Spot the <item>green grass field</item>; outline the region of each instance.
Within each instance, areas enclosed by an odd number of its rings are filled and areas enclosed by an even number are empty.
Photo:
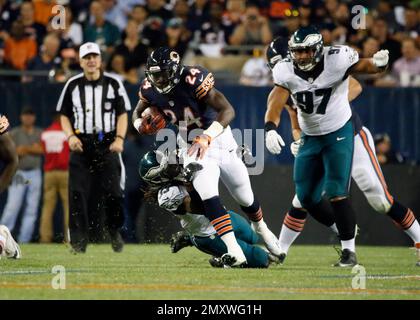
[[[415,266],[415,253],[413,249],[397,247],[358,247],[358,259],[366,270],[366,290],[352,290],[352,269],[339,269],[331,267],[338,257],[332,246],[293,246],[284,266],[275,265],[267,269],[214,269],[208,263],[208,256],[193,248],[186,248],[176,254],[170,253],[169,245],[126,245],[122,254],[113,253],[109,245],[90,245],[85,255],[71,255],[66,245],[33,245],[22,245],[23,258],[19,260],[0,259],[0,299],[247,299],[420,299],[420,268]],[[52,288],[52,268],[57,265],[65,266],[66,273],[66,290],[57,290]]]

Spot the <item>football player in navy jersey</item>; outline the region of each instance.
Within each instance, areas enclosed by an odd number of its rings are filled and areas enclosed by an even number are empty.
[[[17,169],[18,163],[18,157],[15,149],[15,145],[8,132],[9,126],[9,122],[6,116],[0,114],[0,193],[6,190],[9,185],[10,184]],[[0,225],[0,257],[5,257],[19,259],[21,256],[20,248],[13,238],[8,228],[4,225]]]
[[[161,47],[152,52],[148,59],[146,66],[146,78],[141,85],[139,94],[140,99],[133,114],[133,125],[139,131],[143,121],[142,114],[147,107],[153,106],[164,112],[173,124],[177,126],[180,132],[186,130],[193,142],[189,149],[181,148],[181,158],[185,167],[192,163],[199,163],[203,167],[194,176],[193,185],[203,201],[206,215],[228,249],[228,253],[222,257],[225,265],[237,266],[246,263],[246,258],[235,237],[229,215],[223,206],[219,197],[218,185],[220,177],[233,197],[240,205],[249,218],[254,229],[263,239],[269,251],[276,256],[281,253],[277,238],[268,228],[264,221],[260,205],[254,196],[246,167],[236,152],[238,146],[232,134],[229,124],[233,119],[235,115],[234,109],[222,93],[214,87],[214,77],[210,72],[199,66],[184,66],[180,64],[180,58],[177,52],[165,47]],[[181,144],[185,145],[188,141],[184,138]]]

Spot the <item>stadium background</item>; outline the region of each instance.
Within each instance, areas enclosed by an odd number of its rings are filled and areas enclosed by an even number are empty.
[[[397,78],[391,72],[381,80],[393,80],[385,86],[379,79],[372,80],[361,79],[365,89],[354,105],[364,123],[374,133],[388,133],[393,143],[393,147],[401,152],[407,160],[405,164],[384,166],[384,170],[391,192],[416,213],[420,212],[420,169],[417,165],[420,161],[420,91],[418,87],[401,88]],[[37,113],[37,125],[44,128],[49,124],[64,81],[72,73],[77,72],[77,54],[66,58],[69,51],[62,50],[73,49],[76,53],[78,44],[61,44],[56,56],[61,59],[58,64],[38,67],[29,61],[22,69],[13,65],[7,56],[5,33],[11,32],[12,21],[3,21],[7,10],[18,19],[22,1],[2,1],[0,28],[2,33],[1,50],[2,62],[0,84],[1,112],[8,116],[13,127],[18,125],[20,109],[30,104]],[[382,18],[388,22],[388,37],[399,43],[407,36],[419,42],[420,22],[419,4],[415,1],[327,1],[253,1],[260,9],[260,13],[269,20],[273,39],[276,35],[289,33],[286,26],[292,19],[299,19],[301,25],[305,23],[305,10],[325,9],[323,30],[332,33],[331,44],[349,44],[358,48],[362,57],[364,52],[364,45],[372,35],[368,26],[361,38],[356,41],[357,35],[349,27],[351,15],[343,22],[339,17],[328,20],[328,14],[336,5],[337,12],[343,11],[344,5],[350,13],[352,5],[364,4],[369,17],[377,19]],[[178,41],[174,48],[185,48],[184,62],[188,64],[198,62],[203,64],[215,73],[217,88],[226,95],[236,110],[237,116],[232,124],[232,128],[249,129],[262,128],[267,96],[271,86],[246,86],[238,84],[241,68],[245,61],[259,56],[263,49],[265,42],[239,44],[225,43],[222,57],[203,56],[199,45],[221,45],[217,43],[207,43],[199,34],[204,32],[199,24],[182,46]],[[263,175],[252,177],[255,192],[262,202],[267,222],[275,232],[279,232],[284,214],[290,205],[294,193],[291,175],[293,158],[287,147],[278,158],[266,153],[265,170]],[[409,244],[408,238],[396,230],[389,218],[374,213],[360,193],[353,188],[353,199],[361,231],[359,243],[375,245],[396,245]],[[167,241],[171,233],[180,229],[176,218],[144,204],[135,225],[139,242],[154,242]],[[186,16],[191,17],[196,2],[179,0],[166,3],[167,8],[175,8],[173,12],[161,10],[160,20],[150,15],[144,22],[140,38],[148,51],[159,43],[150,43],[157,33],[147,35],[146,30],[160,21],[162,34],[177,23],[173,18],[183,18],[182,11],[175,9],[182,3],[187,4],[189,9]],[[144,76],[142,64],[135,68],[136,77],[132,77],[129,70],[116,68],[111,62],[114,56],[111,52],[124,37],[120,37],[113,43],[103,46],[108,71],[120,73],[123,78],[133,106],[137,100],[138,84]],[[130,187],[137,188],[137,163],[141,156],[152,145],[149,137],[127,141],[126,150],[128,175]],[[309,221],[303,235],[298,241],[302,243],[331,243],[336,242],[325,228]],[[88,27],[92,10],[91,1],[80,1],[68,2],[74,13],[74,20],[79,22],[85,32]],[[417,23],[408,29],[398,23],[398,17],[415,7]],[[280,133],[288,145],[291,141],[289,118],[283,113]],[[232,3],[245,3],[245,1],[216,1],[224,10],[224,19],[234,16],[229,8]],[[234,209],[238,208],[222,188],[223,198],[227,207]],[[43,52],[46,31],[41,38],[36,39],[39,54]],[[57,213],[55,223],[58,233],[61,220]],[[40,2],[54,5],[55,1],[33,1],[39,7]],[[0,210],[4,205],[6,195],[0,196]],[[147,1],[123,1],[145,5]],[[338,32],[342,26],[348,27],[345,34]],[[401,56],[397,49],[394,61]],[[96,1],[105,7],[107,1]],[[274,7],[276,3],[281,5],[276,12]],[[187,29],[187,18],[182,26]],[[163,35],[161,44],[168,40]],[[208,5],[216,2],[203,1]],[[246,17],[245,8],[241,14]],[[271,15],[280,12],[276,18]]]

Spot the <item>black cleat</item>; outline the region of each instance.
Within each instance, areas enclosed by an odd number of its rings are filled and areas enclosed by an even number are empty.
[[[335,264],[332,266],[337,267],[353,267],[357,265],[358,265],[356,254],[348,249],[345,249],[341,251],[341,253],[340,260]]]
[[[228,268],[233,267],[242,268],[246,267],[247,264],[246,259],[244,262],[240,263],[238,263],[236,258],[232,255],[228,253],[224,253],[221,258],[221,262],[223,263],[224,268]]]
[[[209,259],[209,261],[210,265],[215,268],[223,268],[224,266],[223,262],[222,262],[221,258],[213,256]]]
[[[274,255],[270,253],[268,253],[269,261],[269,263],[273,263],[282,265],[284,262],[286,258],[286,254],[284,253],[279,254],[281,255]]]
[[[183,231],[176,232],[178,233],[173,234],[170,240],[170,245],[172,254],[177,252],[183,248],[190,246],[193,246],[190,235],[187,233]]]
[[[279,262],[279,264],[283,264],[285,260],[287,255],[285,254],[287,253],[282,253],[278,256]]]
[[[114,232],[110,232],[111,244],[112,248],[114,252],[118,253],[122,252],[124,246],[124,242],[120,233],[121,232],[116,231]]]
[[[70,249],[70,253],[75,255],[78,254],[82,254],[86,253],[86,245],[78,245],[74,244]]]

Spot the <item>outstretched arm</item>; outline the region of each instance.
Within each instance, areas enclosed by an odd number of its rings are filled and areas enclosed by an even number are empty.
[[[284,88],[279,86],[275,86],[270,93],[268,98],[267,105],[267,110],[265,116],[266,145],[267,149],[273,154],[279,154],[281,151],[281,147],[286,145],[285,144],[282,138],[277,132],[276,130],[280,122],[280,116],[283,109],[288,99],[289,95],[289,91]]]
[[[374,54],[372,58],[362,58],[350,68],[349,73],[350,74],[366,73],[369,74],[379,73],[385,71],[388,65],[389,59],[389,50],[381,50]]]
[[[191,156],[196,155],[196,159],[202,159],[210,144],[213,139],[220,135],[223,131],[235,117],[235,111],[233,107],[226,98],[221,92],[214,88],[207,93],[207,94],[204,98],[204,102],[209,106],[218,112],[216,120],[200,135],[195,138],[192,146],[188,151],[188,155]]]

